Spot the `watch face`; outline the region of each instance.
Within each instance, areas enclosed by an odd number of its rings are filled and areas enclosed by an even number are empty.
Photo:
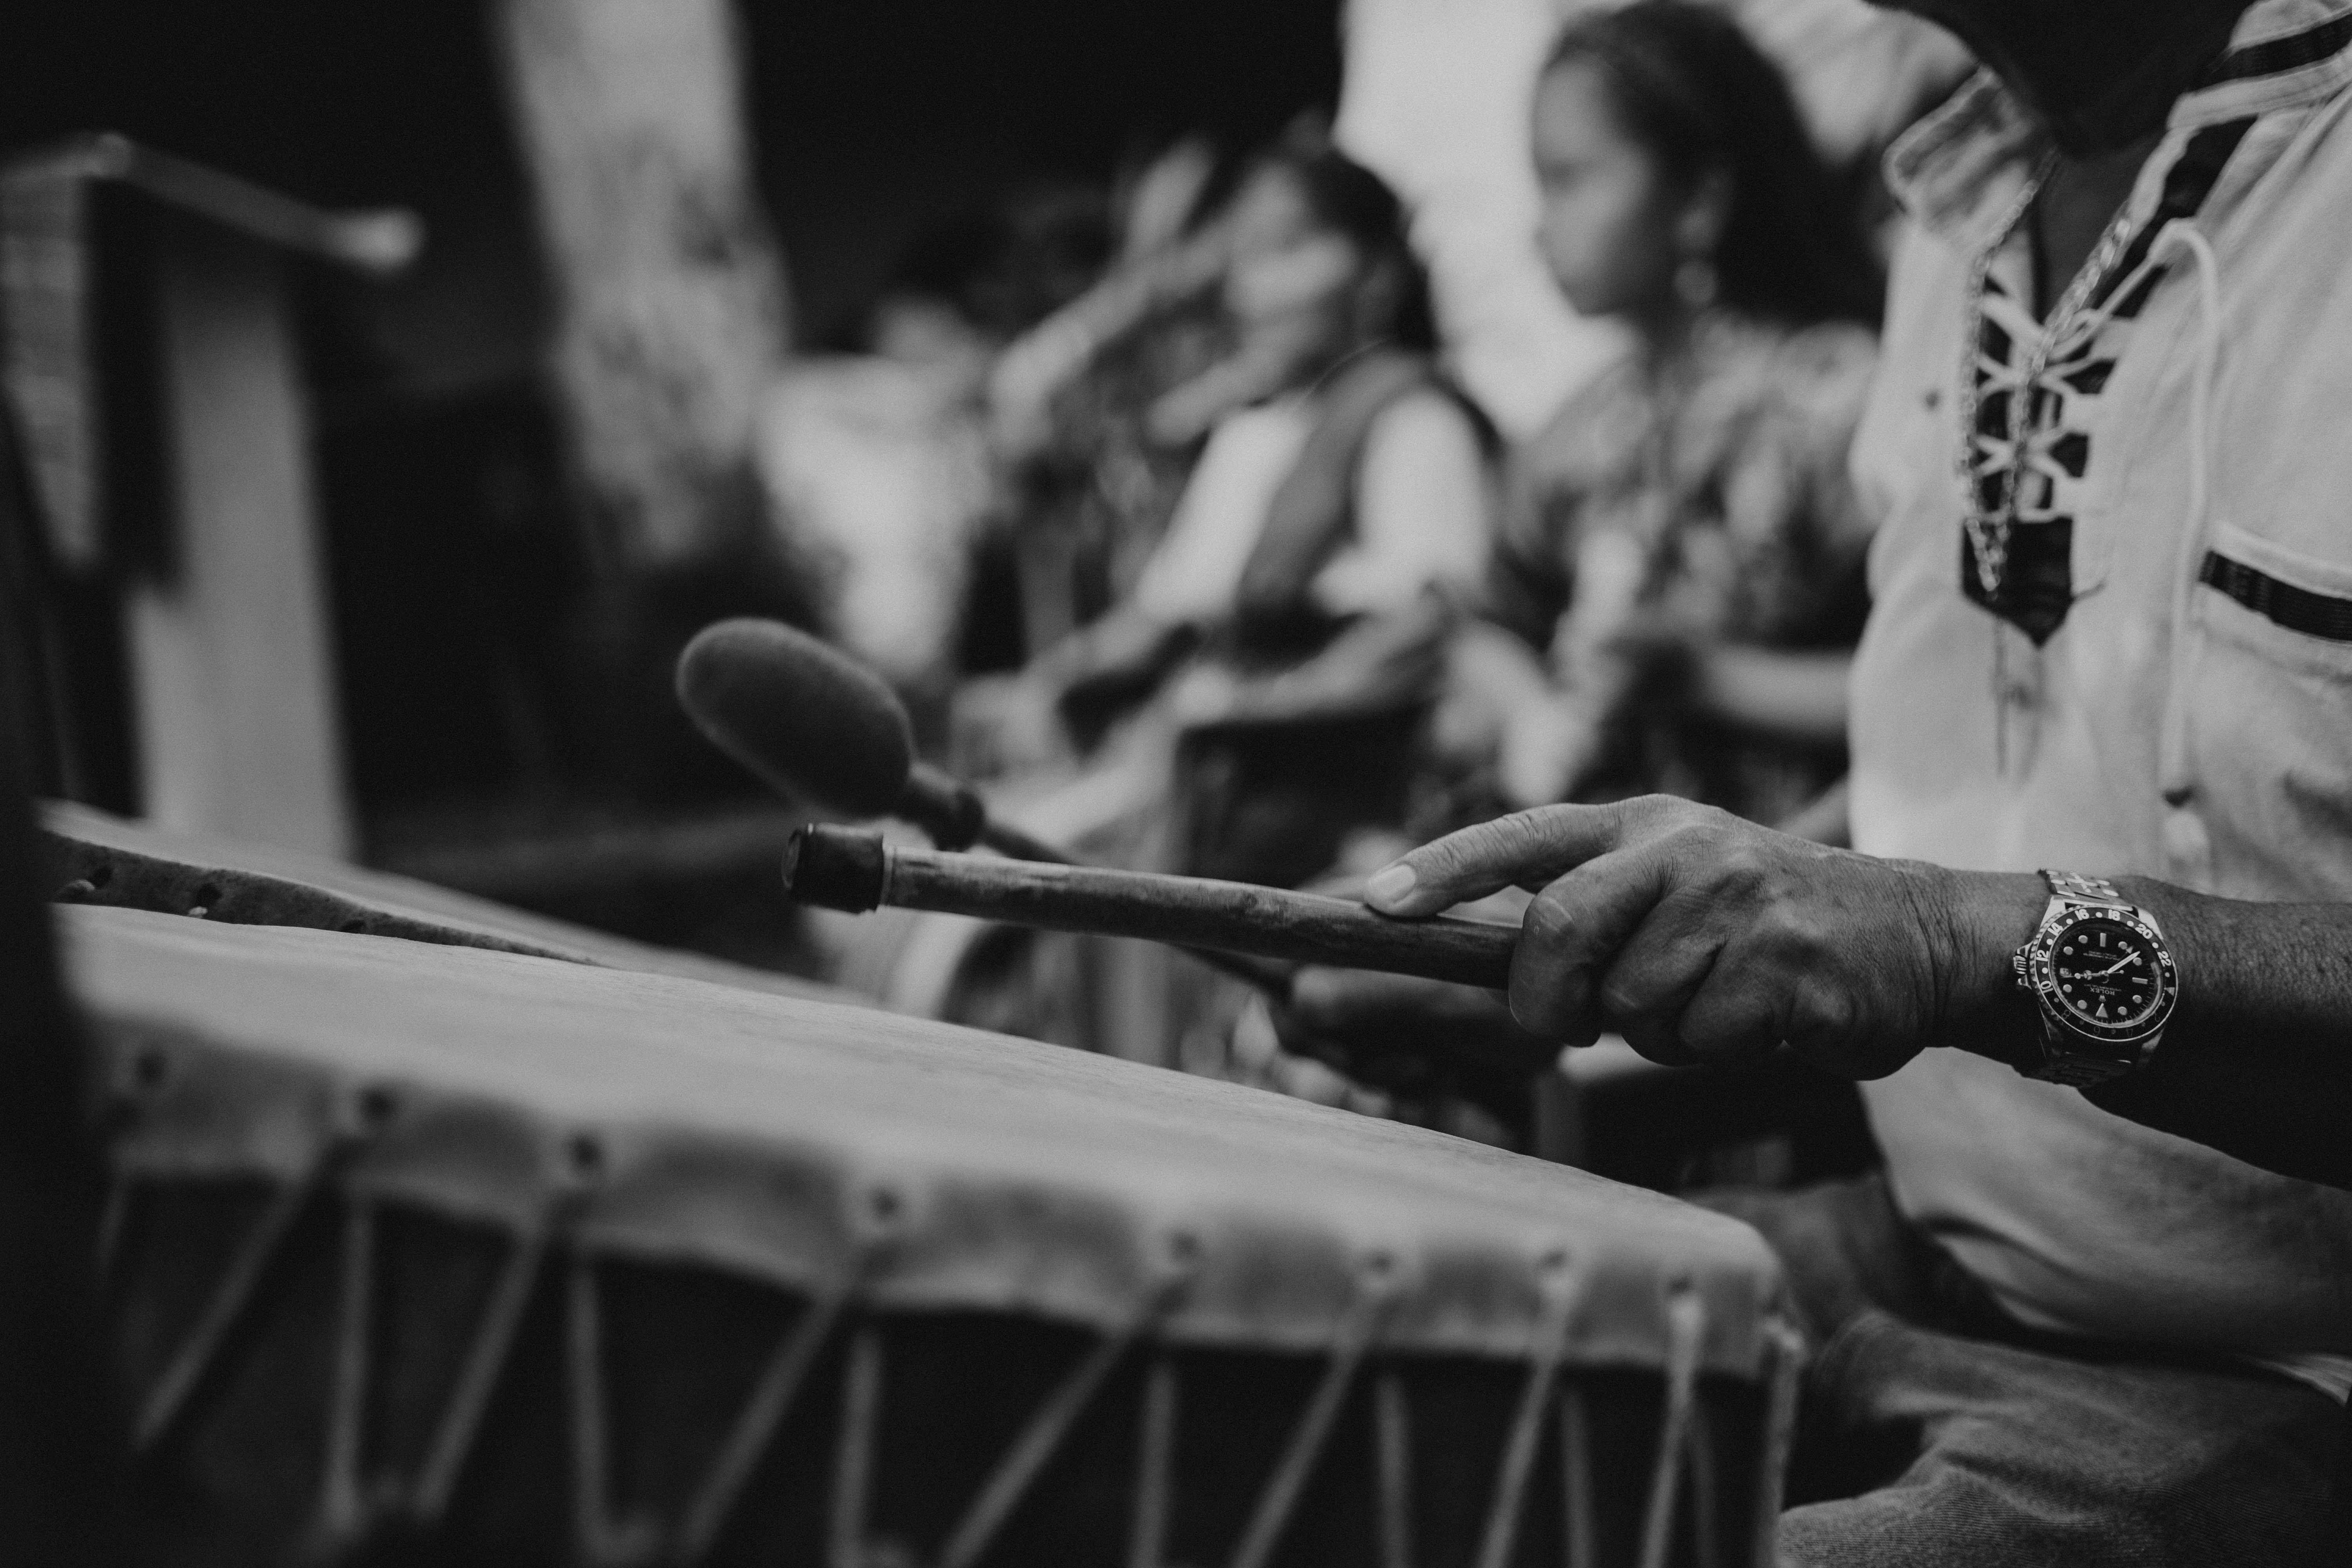
[[[2035,982],[2046,1003],[2072,1027],[2098,1038],[2129,1041],[2161,1026],[2178,991],[2172,963],[2150,927],[2131,916],[2102,911],[2082,911],[2064,921],[2046,935]]]

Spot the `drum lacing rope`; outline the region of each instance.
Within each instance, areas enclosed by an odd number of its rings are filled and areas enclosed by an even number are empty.
[[[1379,1513],[1377,1518],[1381,1568],[1411,1568],[1413,1560],[1411,1512],[1411,1474],[1412,1454],[1408,1408],[1402,1374],[1391,1365],[1378,1373],[1374,1384],[1374,1414]]]
[[[882,1404],[883,1351],[880,1326],[871,1321],[862,1323],[852,1337],[843,1383],[843,1415],[836,1441],[835,1474],[829,1510],[827,1560],[832,1568],[870,1568],[863,1535]]]
[[[1479,1568],[1506,1568],[1510,1562],[1526,1495],[1543,1431],[1543,1419],[1565,1353],[1569,1330],[1579,1298],[1573,1280],[1565,1277],[1565,1262],[1556,1262],[1546,1272],[1546,1306],[1535,1332],[1535,1354],[1504,1451],[1502,1464],[1476,1563]]]
[[[1600,1558],[1595,1529],[1597,1501],[1592,1482],[1592,1449],[1584,1389],[1572,1381],[1563,1391],[1560,1405],[1560,1428],[1566,1568],[1598,1568]],[[1770,1560],[1759,1558],[1759,1566]]]
[[[191,1329],[172,1353],[138,1407],[132,1428],[132,1452],[144,1455],[162,1442],[179,1422],[218,1354],[246,1314],[295,1225],[358,1140],[347,1129],[328,1140],[296,1179],[274,1192],[250,1229],[241,1237]],[[101,1265],[110,1268],[127,1216],[129,1174],[118,1175],[117,1194],[110,1195],[102,1223]],[[166,1058],[159,1048],[139,1053],[134,1065],[137,1088],[151,1088],[161,1080]]]
[[[1755,1499],[1752,1563],[1765,1565],[1776,1561],[1778,1523],[1783,1500],[1784,1479],[1794,1440],[1801,1380],[1805,1356],[1803,1337],[1792,1323],[1777,1316],[1767,1321],[1763,1330],[1766,1349],[1767,1407]]]
[[[500,1269],[469,1344],[455,1386],[435,1430],[407,1506],[411,1520],[426,1526],[437,1525],[448,1508],[464,1465],[520,1328],[531,1292],[545,1265],[552,1227],[551,1223],[513,1238],[511,1251]]]
[[[1153,1358],[1147,1372],[1139,1436],[1135,1510],[1131,1521],[1128,1557],[1129,1568],[1160,1568],[1171,1511],[1179,1387],[1178,1372],[1171,1356],[1163,1351]]]
[[[1380,1326],[1396,1296],[1392,1262],[1382,1257],[1372,1261],[1361,1291],[1339,1327],[1326,1372],[1294,1427],[1280,1461],[1261,1495],[1231,1563],[1231,1568],[1262,1568],[1272,1553],[1320,1454],[1360,1364],[1376,1340]]]
[[[941,1551],[939,1568],[971,1568],[984,1553],[1113,1371],[1176,1308],[1197,1273],[1197,1248],[1187,1239],[1173,1248],[1174,1257],[1130,1318],[1082,1355],[1045,1398],[966,1508]],[[884,1353],[879,1326],[868,1322],[853,1339],[844,1392],[844,1420],[838,1441],[830,1522],[830,1560],[836,1568],[863,1568],[868,1556],[864,1537],[866,1505],[882,1396]],[[1147,1397],[1147,1424],[1153,1407],[1172,1410],[1172,1400],[1158,1386],[1164,1366],[1154,1363],[1152,1397]]]
[[[2187,250],[2197,267],[2200,322],[2197,360],[2190,389],[2189,448],[2190,511],[2176,547],[2171,586],[2171,632],[2167,697],[2159,739],[2159,788],[2168,805],[2185,805],[2194,785],[2189,753],[2189,677],[2192,656],[2191,607],[2204,542],[2213,524],[2211,409],[2220,374],[2223,315],[2219,261],[2210,241],[2187,219],[2176,219],[2160,230],[2150,257],[2174,247]]]
[[[860,1248],[851,1266],[835,1283],[814,1295],[771,1354],[683,1515],[668,1558],[678,1563],[698,1563],[709,1555],[760,1460],[786,1419],[809,1373],[866,1278],[876,1251],[871,1246]]]
[[[247,1311],[260,1283],[299,1217],[320,1188],[325,1161],[271,1195],[262,1215],[239,1242],[193,1328],[177,1346],[139,1406],[132,1435],[133,1453],[146,1453],[163,1441],[180,1419],[215,1357]]]
[[[361,1483],[369,1350],[372,1342],[375,1268],[375,1204],[355,1194],[347,1200],[343,1226],[338,1310],[319,1507],[314,1527],[324,1545],[340,1546],[361,1539],[369,1528],[370,1511]]]
[[[967,1509],[940,1553],[938,1568],[972,1568],[1110,1373],[1178,1301],[1193,1276],[1191,1268],[1173,1271],[1150,1292],[1134,1316],[1081,1357],[1043,1402]]]
[[[1702,1563],[1711,1559],[1712,1470],[1704,1422],[1696,1401],[1696,1376],[1706,1321],[1706,1302],[1685,1285],[1671,1292],[1664,1306],[1667,1332],[1664,1405],[1644,1521],[1641,1568],[1664,1568],[1673,1542],[1678,1483],[1687,1459],[1693,1475],[1693,1498]]]
[[[509,1255],[499,1266],[406,1498],[394,1500],[409,1522],[430,1529],[441,1522],[516,1337],[566,1204],[560,1198],[538,1224],[512,1238]],[[317,1524],[323,1547],[348,1545],[363,1539],[377,1523],[377,1508],[360,1485],[373,1325],[377,1201],[352,1193],[344,1223],[333,1374]],[[368,1131],[379,1131],[393,1116],[397,1103],[388,1089],[364,1089],[358,1099]]]
[[[615,1520],[610,1509],[607,1489],[611,1468],[607,1404],[601,1369],[604,1362],[602,1302],[595,1275],[597,1260],[574,1237],[565,1268],[564,1353],[571,1416],[573,1535],[583,1559],[593,1564],[635,1563],[654,1560],[660,1544],[652,1522],[644,1519]],[[572,1140],[573,1163],[583,1185],[599,1178],[604,1165],[603,1144],[584,1133]]]
[[[201,1312],[141,1405],[133,1428],[136,1450],[151,1450],[176,1426],[215,1359],[244,1319],[297,1222],[389,1119],[395,1102],[383,1089],[368,1088],[353,1098],[361,1116],[331,1136],[300,1176],[273,1193],[260,1216],[240,1239]],[[375,1282],[375,1201],[355,1194],[346,1200],[338,1267],[337,1316],[313,1547],[329,1553],[363,1539],[377,1522],[377,1510],[361,1485]],[[429,1526],[439,1521],[515,1335],[545,1254],[544,1236],[534,1234],[519,1238],[493,1289],[446,1408],[436,1424],[405,1510],[411,1520]],[[128,1177],[110,1194],[107,1249],[118,1247],[128,1205]]]

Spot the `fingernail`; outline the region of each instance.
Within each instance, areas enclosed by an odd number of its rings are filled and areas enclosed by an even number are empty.
[[[1391,906],[1402,901],[1412,894],[1417,884],[1417,874],[1410,864],[1400,861],[1384,868],[1371,876],[1365,884],[1366,901],[1378,906]]]

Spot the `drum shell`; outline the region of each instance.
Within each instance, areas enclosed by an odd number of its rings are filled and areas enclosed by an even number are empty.
[[[117,1177],[107,1242],[116,1342],[145,1454],[146,1496],[179,1561],[204,1542],[220,1561],[359,1552],[368,1560],[899,1562],[1559,1562],[1580,1531],[1604,1561],[1637,1561],[1662,1489],[1676,1552],[1719,1563],[1759,1561],[1775,1500],[1774,1411],[1793,1365],[1770,1262],[1749,1233],[1671,1203],[1425,1133],[1104,1059],[847,1010],[513,957],[316,933],[238,931],[118,910],[76,910],[76,971],[90,1005]],[[1283,1134],[1301,1143],[1293,1190],[1263,1179]]]

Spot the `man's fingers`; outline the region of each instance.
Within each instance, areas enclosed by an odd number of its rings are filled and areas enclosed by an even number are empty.
[[[1412,851],[1374,874],[1365,884],[1365,901],[1380,913],[1406,918],[1426,916],[1512,886],[1539,887],[1618,846],[1629,806],[1622,804],[1598,806],[1556,805],[1516,814],[1457,831]]]
[[[1661,874],[1665,891],[1601,970],[1593,1005],[1600,1024],[1615,1029],[1645,1058],[1670,1066],[1691,1066],[1698,1059],[1681,1037],[1680,1023],[1686,1008],[1713,974],[1725,943],[1717,910],[1704,891]]]
[[[1675,1034],[1687,1059],[1713,1066],[1739,1066],[1766,1059],[1779,1050],[1790,1026],[1785,977],[1745,952],[1717,966],[1681,1014]]]
[[[1682,882],[1662,868],[1658,878],[1659,896],[1603,968],[1597,1002],[1604,1023],[1622,1029],[1651,1016],[1677,1016],[1707,977],[1725,944],[1722,912],[1704,886]]]
[[[1622,946],[1667,892],[1672,864],[1666,856],[1642,850],[1622,850],[1591,859],[1558,879],[1538,894],[1526,913],[1512,965],[1509,994],[1513,1015],[1524,1028],[1541,1038],[1574,1045],[1589,1044],[1600,1028],[1599,981]]]

